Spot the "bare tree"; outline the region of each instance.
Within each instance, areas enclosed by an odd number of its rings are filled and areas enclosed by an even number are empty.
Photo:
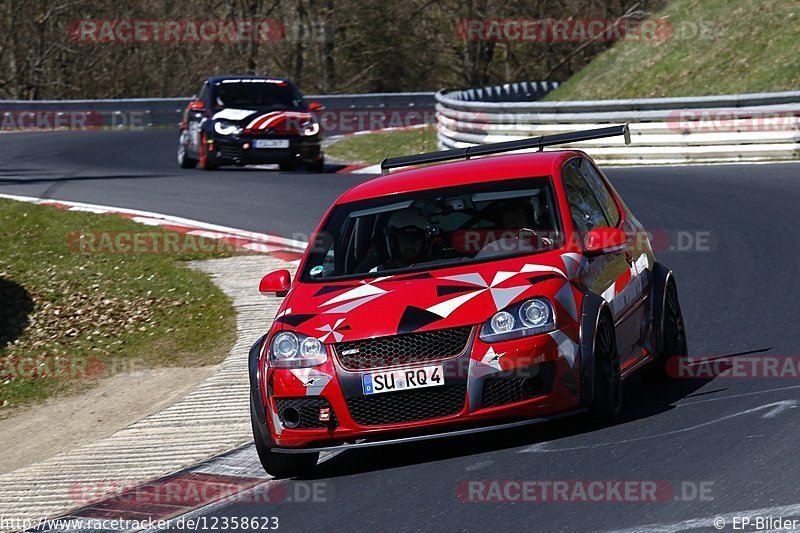
[[[186,0],[180,3],[163,0],[120,2],[113,0],[5,0],[0,3],[0,99],[184,96],[194,93],[200,80],[212,74],[264,74],[294,78],[306,92],[356,92],[433,90],[443,87],[486,85],[520,80],[565,79],[610,44],[603,42],[564,43],[545,41],[470,39],[456,31],[465,20],[574,18],[637,16],[659,8],[666,0],[405,0],[397,3],[384,0]],[[233,23],[272,20],[287,28],[283,39],[260,40],[257,33],[241,41],[122,42],[118,40],[96,42],[70,33],[80,21],[138,21],[224,20]]]

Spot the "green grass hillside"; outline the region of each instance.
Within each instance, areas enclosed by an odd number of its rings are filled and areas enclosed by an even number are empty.
[[[572,100],[705,95],[800,90],[800,2],[784,0],[672,0],[655,18],[665,17],[674,29],[673,37],[659,42],[621,41],[602,53],[550,95],[546,100]]]

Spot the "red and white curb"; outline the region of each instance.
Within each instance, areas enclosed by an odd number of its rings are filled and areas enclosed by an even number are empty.
[[[43,523],[31,530],[42,533],[75,530],[103,520],[115,520],[119,526],[105,530],[114,532],[157,531],[176,528],[192,530],[200,529],[191,526],[192,522],[202,524],[198,517],[210,515],[229,505],[252,504],[258,516],[269,515],[269,506],[287,503],[304,505],[329,502],[334,494],[330,481],[303,481],[277,480],[266,474],[259,463],[254,445],[250,443],[211,458],[198,464],[151,481],[132,486],[117,485],[116,489],[101,498],[93,498],[93,487],[75,486],[74,497],[86,499],[86,505]],[[319,462],[325,462],[341,452],[323,452]],[[259,518],[259,525],[265,520]]]
[[[100,214],[115,214],[145,225],[161,227],[166,230],[201,237],[217,239],[235,244],[243,249],[253,252],[267,254],[288,262],[298,262],[307,245],[305,242],[272,235],[223,226],[185,218],[140,210],[61,200],[43,199],[34,197],[4,194],[0,194],[0,198],[3,198],[76,211],[90,212]]]

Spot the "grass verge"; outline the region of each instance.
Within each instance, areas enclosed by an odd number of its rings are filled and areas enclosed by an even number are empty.
[[[435,126],[416,128],[370,133],[348,136],[330,145],[325,153],[336,159],[352,163],[373,164],[379,163],[383,158],[414,154],[437,150]]]
[[[800,54],[797,49],[798,25],[800,18],[800,4],[785,0],[672,0],[655,18],[664,17],[674,30],[671,38],[661,41],[644,42],[621,41],[599,55],[555,91],[546,96],[545,100],[586,100],[599,99],[691,96],[796,90],[800,83]]]
[[[236,337],[235,316],[229,299],[202,273],[187,268],[185,261],[230,255],[231,250],[191,247],[189,241],[160,253],[109,253],[112,247],[97,248],[107,253],[84,253],[74,242],[76,231],[98,235],[170,234],[120,217],[65,210],[0,199],[0,417],[9,415],[13,408],[62,393],[73,393],[92,385],[99,377],[161,366],[195,367],[218,363],[226,356]]]

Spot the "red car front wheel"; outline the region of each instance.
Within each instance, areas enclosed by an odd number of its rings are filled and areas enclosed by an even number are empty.
[[[276,478],[285,478],[294,477],[308,473],[313,470],[317,464],[319,457],[319,453],[284,454],[272,452],[269,445],[265,440],[259,427],[259,423],[255,414],[251,397],[251,422],[255,446],[259,459],[265,471]]]

